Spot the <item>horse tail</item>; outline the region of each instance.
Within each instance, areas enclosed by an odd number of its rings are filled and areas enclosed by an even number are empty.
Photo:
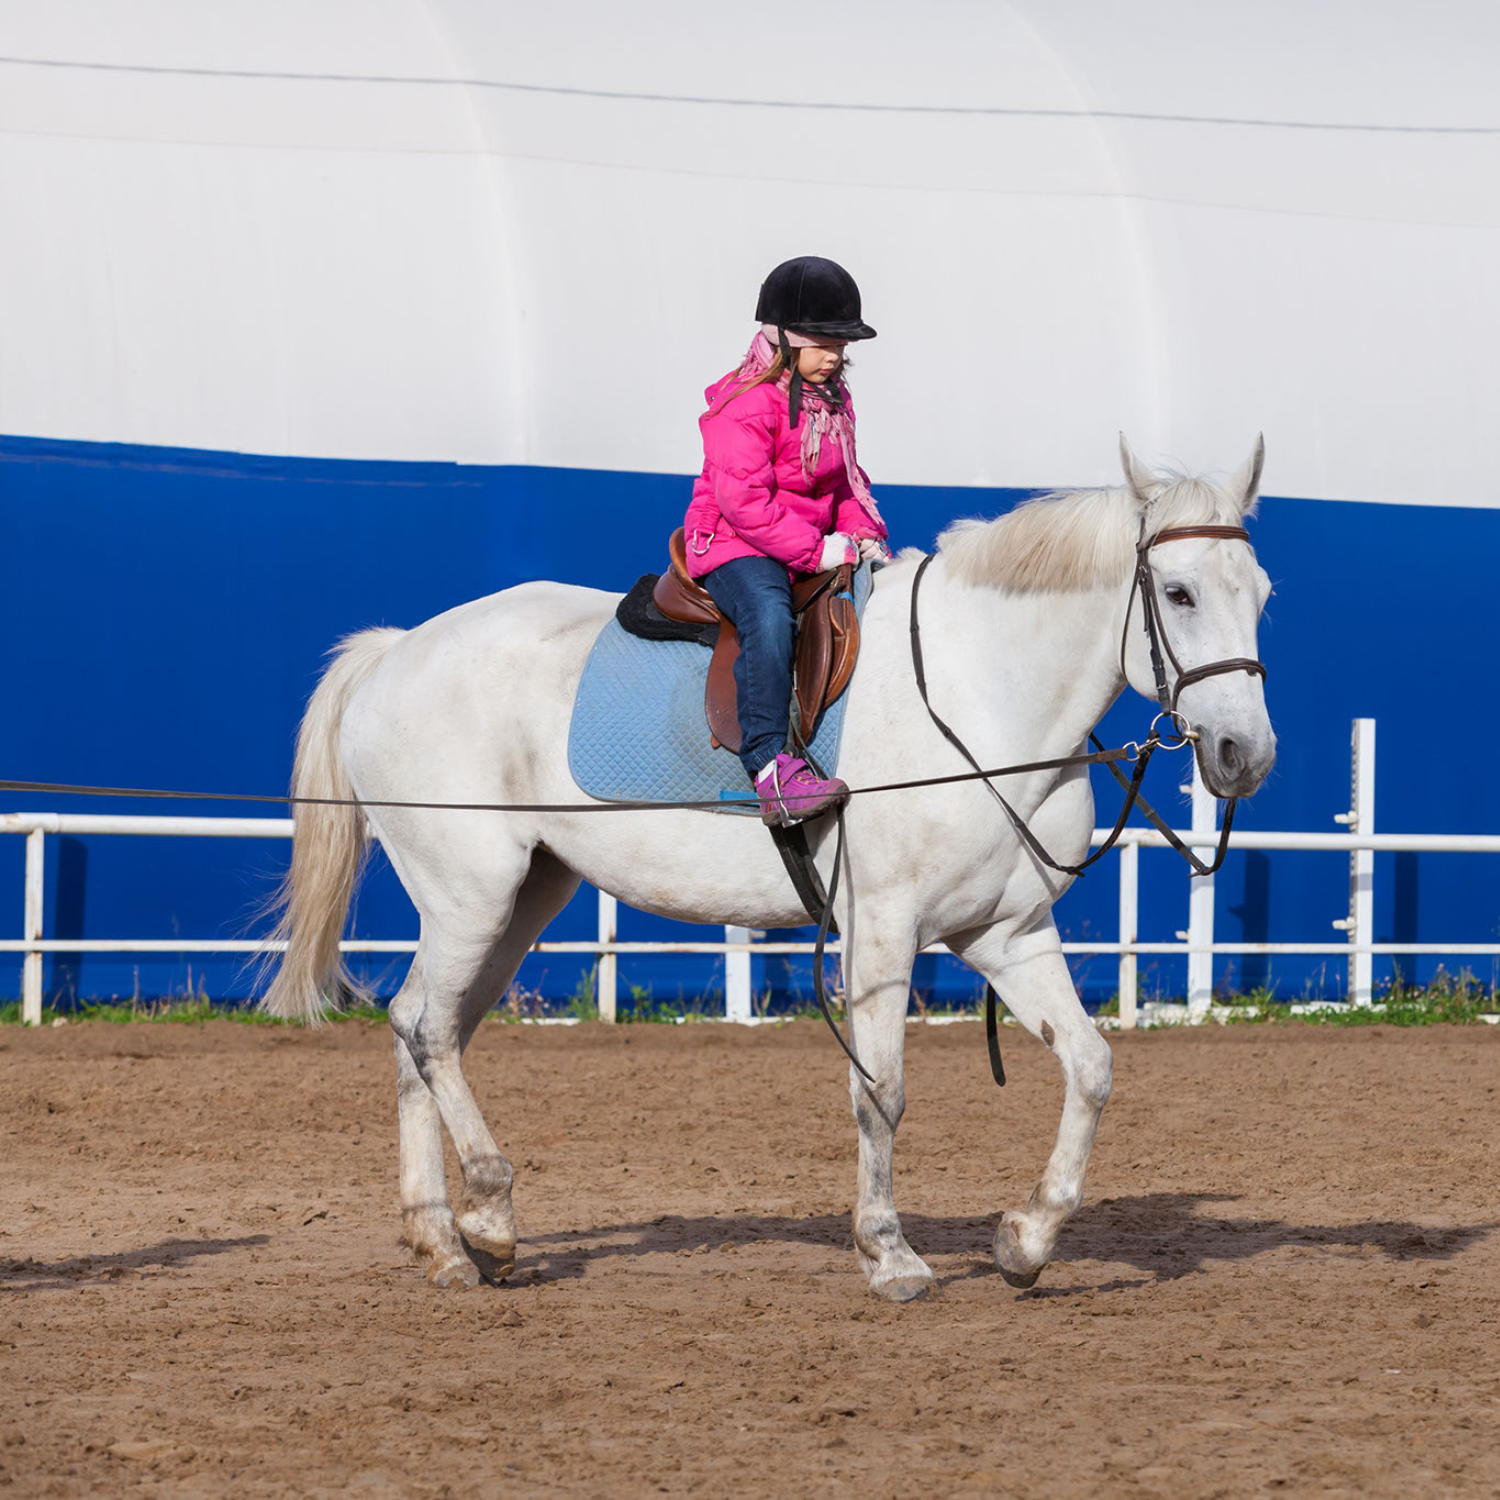
[[[292,859],[270,909],[279,915],[271,937],[288,944],[273,982],[259,1004],[270,1015],[317,1024],[328,1002],[337,1010],[341,999],[368,1000],[368,994],[348,970],[339,948],[348,909],[366,858],[369,840],[365,816],[358,805],[340,754],[339,737],[342,720],[356,691],[372,674],[394,642],[406,632],[393,628],[371,628],[343,638],[330,653],[331,661],[309,703],[298,732],[292,783],[292,797],[326,799],[326,803],[295,804]]]

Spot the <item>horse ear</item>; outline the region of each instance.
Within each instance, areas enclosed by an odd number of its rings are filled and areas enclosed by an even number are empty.
[[[1129,490],[1138,508],[1144,510],[1150,502],[1151,491],[1159,484],[1154,475],[1135,457],[1123,432],[1119,434],[1120,455],[1122,467]]]
[[[1232,476],[1228,487],[1231,495],[1237,497],[1242,518],[1253,513],[1258,498],[1265,453],[1263,434],[1258,434],[1254,450],[1244,465]]]

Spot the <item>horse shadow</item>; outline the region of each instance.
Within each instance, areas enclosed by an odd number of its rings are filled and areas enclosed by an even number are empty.
[[[270,1235],[257,1234],[231,1239],[172,1239],[150,1246],[109,1255],[83,1255],[47,1262],[26,1258],[0,1261],[0,1292],[24,1292],[65,1289],[103,1280],[116,1280],[149,1267],[172,1267],[203,1256],[223,1254],[269,1244]]]
[[[1063,1229],[1052,1265],[1059,1272],[1068,1262],[1093,1262],[1108,1267],[1127,1266],[1139,1274],[1065,1286],[1039,1287],[1022,1295],[1033,1298],[1136,1287],[1205,1273],[1217,1266],[1249,1262],[1288,1246],[1356,1253],[1372,1250],[1391,1260],[1448,1261],[1489,1237],[1500,1221],[1439,1227],[1398,1220],[1374,1220],[1338,1225],[1301,1224],[1277,1218],[1227,1216],[1211,1210],[1238,1202],[1238,1195],[1186,1191],[1147,1193],[1086,1204]],[[583,1276],[590,1265],[620,1257],[704,1253],[775,1243],[853,1251],[849,1215],[663,1215],[649,1221],[601,1225],[523,1238],[518,1274],[535,1282]],[[938,1270],[939,1286],[995,1274],[988,1251],[1000,1214],[942,1216],[905,1212],[901,1220],[909,1242],[924,1258],[961,1257],[966,1263]]]

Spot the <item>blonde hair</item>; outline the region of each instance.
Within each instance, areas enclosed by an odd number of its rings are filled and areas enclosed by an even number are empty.
[[[789,367],[781,349],[777,348],[769,365],[764,371],[746,381],[731,393],[728,399],[733,399],[760,384],[777,381]]]
[[[765,370],[747,380],[725,398],[724,405],[758,385],[778,381],[789,368],[787,361],[781,349],[776,346],[770,363]],[[830,378],[840,381],[853,362],[846,356],[842,357],[838,366]],[[799,352],[793,349],[794,354]]]

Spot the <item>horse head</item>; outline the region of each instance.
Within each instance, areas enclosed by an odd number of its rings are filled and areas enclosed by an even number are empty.
[[[1264,457],[1262,438],[1245,464],[1222,486],[1200,479],[1157,475],[1137,461],[1122,433],[1121,454],[1128,494],[1139,518],[1138,565],[1123,634],[1122,665],[1128,684],[1148,698],[1158,698],[1159,684],[1164,683],[1163,708],[1172,710],[1174,723],[1193,739],[1204,784],[1217,797],[1253,795],[1276,760],[1276,738],[1269,721],[1257,645],[1258,622],[1272,587],[1241,527],[1255,509]]]

